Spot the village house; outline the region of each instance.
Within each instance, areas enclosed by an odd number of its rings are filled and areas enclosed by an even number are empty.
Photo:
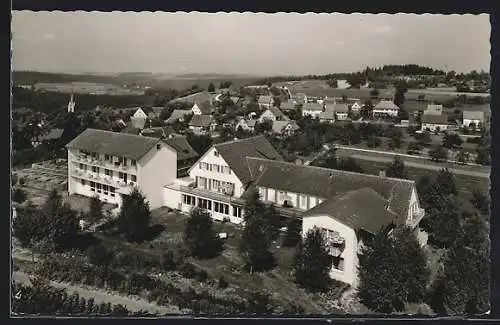
[[[148,117],[148,116],[144,111],[143,109],[139,107],[132,116],[132,117],[137,118],[142,118],[147,119]]]
[[[443,106],[441,105],[433,104],[429,104],[425,110],[423,111],[423,115],[442,115],[443,111]]]
[[[279,103],[281,104],[279,108],[283,111],[290,111],[295,110],[296,106],[294,102],[290,100]]]
[[[258,105],[262,108],[270,108],[274,105],[273,104],[274,101],[272,96],[262,95],[263,96],[259,96],[258,101]]]
[[[330,109],[325,108],[325,111],[320,113],[318,116],[319,116],[319,118],[320,122],[325,123],[334,123],[335,121],[335,112],[333,109],[329,108]]]
[[[259,118],[259,123],[261,123],[265,121],[265,120],[278,121],[288,121],[289,119],[279,108],[275,107],[271,107],[263,112]]]
[[[187,116],[193,114],[192,110],[183,110],[175,109],[172,113],[170,117],[166,120],[165,119],[165,123],[170,124],[174,123],[178,121],[180,122],[184,122],[185,116]]]
[[[199,135],[203,135],[208,134],[214,131],[217,125],[217,124],[215,120],[212,115],[194,115],[189,123],[189,129],[193,131],[194,134]]]
[[[462,125],[468,127],[472,124],[477,127],[480,126],[484,125],[484,120],[485,122],[484,116],[484,112],[480,111],[471,111],[465,110],[467,111],[463,111],[463,121]]]
[[[194,115],[208,115],[212,114],[215,110],[214,106],[209,101],[206,101],[202,102],[196,102],[193,104],[192,111]]]
[[[356,112],[354,113],[359,113],[359,111],[360,111],[362,107],[359,103],[360,102],[356,101],[351,105],[351,111]]]
[[[234,105],[238,105],[240,102],[240,97],[236,96],[231,96],[230,98]]]
[[[138,187],[146,197],[152,209],[161,207],[163,202],[162,187],[166,184],[173,182],[176,178],[176,167],[177,155],[176,150],[161,140],[156,138],[92,129],[87,129],[66,145],[68,152],[68,193],[81,195],[89,197],[96,196],[102,201],[112,204],[117,204],[119,208],[122,203],[122,196],[130,194],[134,187]]]
[[[425,114],[421,116],[421,131],[425,131],[438,132],[446,131],[450,126],[450,124],[448,121],[448,116],[446,115],[427,114],[426,116]]]
[[[302,111],[302,115],[305,116],[310,116],[313,118],[319,117],[320,113],[324,111],[324,109],[323,105],[316,103],[308,103],[310,102],[303,104]]]
[[[293,95],[292,94],[292,99],[294,103],[298,105],[302,105],[306,103],[308,100],[308,98],[306,94],[302,93],[298,93]]]
[[[291,136],[296,131],[300,129],[300,128],[296,123],[295,121],[291,120],[275,120],[277,121],[273,121],[272,128],[272,130],[274,133],[286,136]]]
[[[345,104],[341,104],[337,103],[334,107],[334,109],[336,120],[347,120],[349,110],[347,105]]]
[[[243,131],[254,132],[255,128],[256,120],[244,118],[245,117],[240,117],[237,124],[235,126],[235,130],[239,130],[240,126]]]
[[[389,116],[394,117],[398,116],[399,108],[397,105],[395,105],[393,101],[389,100],[381,100],[373,109],[373,115],[374,117],[381,116]]]

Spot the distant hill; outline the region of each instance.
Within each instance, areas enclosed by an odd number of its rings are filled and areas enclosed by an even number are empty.
[[[78,82],[88,82],[110,84],[120,86],[125,84],[129,85],[148,86],[157,89],[169,89],[184,90],[198,83],[199,87],[206,89],[212,81],[218,87],[221,81],[232,81],[237,88],[242,85],[251,84],[263,77],[232,74],[186,74],[182,75],[164,74],[156,74],[145,72],[120,73],[112,75],[102,75],[85,73],[77,74],[52,73],[28,71],[14,71],[12,75],[14,84],[21,85],[31,85],[37,83],[55,83]]]
[[[39,82],[50,83],[80,82],[87,82],[102,83],[118,85],[121,84],[119,80],[112,76],[108,76],[87,74],[72,74],[50,73],[43,72],[25,71],[14,71],[12,74],[12,79],[14,84],[25,85],[31,85]]]

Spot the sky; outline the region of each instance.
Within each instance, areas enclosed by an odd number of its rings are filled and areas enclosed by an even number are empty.
[[[471,70],[490,70],[490,24],[488,15],[341,14],[247,13],[173,13],[149,12],[145,13],[127,12],[47,12],[13,11],[12,16],[12,69],[51,72],[97,72],[101,73],[136,72],[170,73],[174,74],[195,73],[245,74],[262,75],[296,75],[359,71],[368,66],[373,67],[388,64],[418,64],[440,69],[467,72]]]

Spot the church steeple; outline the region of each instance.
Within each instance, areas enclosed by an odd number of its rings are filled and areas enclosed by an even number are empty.
[[[70,112],[74,112],[75,103],[74,100],[73,93],[71,93],[70,101],[69,102],[67,107],[67,111]]]

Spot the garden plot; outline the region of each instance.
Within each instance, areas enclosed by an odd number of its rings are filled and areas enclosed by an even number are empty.
[[[20,186],[32,188],[49,191],[53,189],[60,191],[67,191],[67,177],[62,175],[57,175],[52,172],[34,168],[29,168],[27,169],[19,170],[17,173],[20,179],[24,179],[24,183]]]

